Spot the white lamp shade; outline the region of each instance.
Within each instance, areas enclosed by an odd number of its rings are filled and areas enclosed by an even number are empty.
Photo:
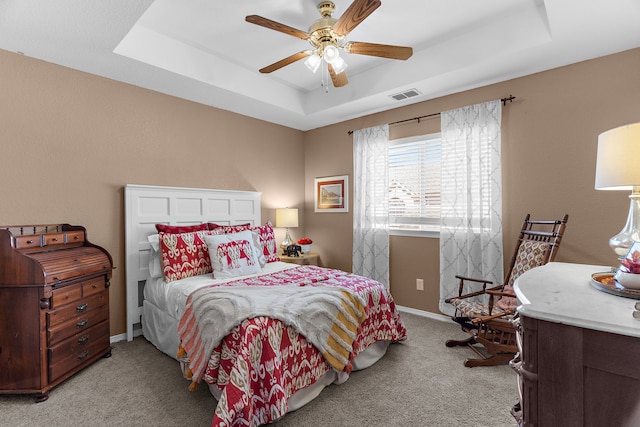
[[[323,53],[323,57],[326,62],[330,64],[333,64],[339,57],[339,53],[338,49],[334,46],[333,45],[329,45],[324,48]]]
[[[322,60],[320,56],[316,53],[315,52],[307,58],[304,62],[305,66],[314,73],[317,71],[320,65]]]
[[[598,140],[597,161],[596,165],[595,188],[603,190],[630,190],[635,186],[640,186],[640,122],[615,128],[600,134]]]
[[[336,74],[339,74],[346,70],[347,66],[347,63],[340,57],[338,57],[334,62],[332,65],[333,69]]]
[[[298,208],[277,208],[276,211],[276,227],[283,228],[287,228],[298,227]]]

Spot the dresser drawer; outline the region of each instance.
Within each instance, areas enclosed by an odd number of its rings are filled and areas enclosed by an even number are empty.
[[[65,243],[71,244],[72,243],[80,243],[85,241],[85,235],[83,231],[74,231],[70,232],[66,233]]]
[[[105,291],[106,287],[105,286],[105,281],[104,277],[100,277],[92,279],[82,282],[82,293],[84,297],[87,297]]]
[[[43,246],[51,245],[64,244],[65,242],[65,233],[45,233],[47,234],[43,234]]]
[[[108,328],[108,321],[103,321],[106,326],[107,333],[93,338],[84,346],[77,347],[71,352],[64,357],[64,353],[62,349],[67,343],[62,343],[60,348],[56,346],[50,349],[51,358],[49,365],[49,381],[54,381],[58,378],[89,360],[109,352],[110,348]],[[102,325],[97,326],[99,329]]]
[[[68,304],[47,313],[47,322],[49,328],[52,328],[60,324],[72,319],[76,320],[82,317],[85,317],[90,314],[98,308],[106,304],[107,300],[106,292],[104,292],[88,297],[79,299],[71,304]]]
[[[58,363],[72,355],[81,353],[83,349],[86,349],[92,345],[95,341],[101,341],[104,345],[104,338],[109,338],[109,322],[105,320],[86,330],[78,332],[77,334],[49,348],[49,363],[54,364]]]
[[[98,277],[57,289],[53,290],[52,303],[52,308],[57,309],[64,305],[69,304],[82,298],[97,294],[105,290],[105,281],[104,277]]]
[[[78,283],[73,285],[67,286],[63,288],[53,290],[52,295],[52,308],[57,308],[70,303],[74,301],[79,300],[82,296],[82,283]]]
[[[15,237],[16,249],[21,249],[33,247],[41,247],[41,235],[37,234],[38,235],[29,235],[17,236]]]
[[[70,319],[62,323],[56,323],[48,328],[48,334],[49,346],[51,346],[82,331],[87,330],[93,326],[108,318],[109,311],[108,304],[106,304],[89,310],[85,313],[77,314]]]

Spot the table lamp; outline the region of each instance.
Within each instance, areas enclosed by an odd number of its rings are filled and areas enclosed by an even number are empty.
[[[289,228],[298,227],[298,208],[277,208],[276,211],[276,227],[281,228],[286,228],[286,234],[285,238],[281,244],[281,248],[283,249],[290,245],[295,244],[290,235]]]
[[[631,190],[629,211],[626,224],[620,232],[609,240],[609,244],[619,258],[624,258],[633,243],[640,240],[640,122],[615,128],[600,134],[598,138],[597,161],[596,165],[595,188],[601,190]]]

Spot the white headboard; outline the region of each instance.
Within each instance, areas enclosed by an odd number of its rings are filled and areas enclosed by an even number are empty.
[[[246,223],[260,226],[260,201],[261,193],[257,192],[188,188],[135,185],[127,184],[124,189],[125,197],[126,287],[127,313],[127,341],[141,334],[140,319],[142,314],[143,288],[149,273],[148,268],[150,249],[147,237],[156,232],[155,224],[186,225],[213,222],[224,225],[232,225]]]

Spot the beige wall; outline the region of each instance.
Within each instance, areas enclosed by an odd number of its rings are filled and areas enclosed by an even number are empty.
[[[305,208],[300,227],[292,237],[311,236],[325,266],[351,270],[352,214],[313,213],[313,178],[352,173],[352,140],[347,131],[455,108],[513,94],[518,99],[505,107],[503,115],[503,170],[505,237],[505,252],[510,256],[519,225],[527,211],[538,217],[557,217],[569,212],[570,220],[558,260],[571,262],[613,264],[616,260],[606,241],[623,226],[629,203],[624,192],[598,192],[593,189],[597,134],[616,126],[640,121],[640,50],[630,51],[345,122],[307,132],[302,132],[160,94],[0,50],[0,224],[58,223],[65,222],[87,226],[89,240],[110,250],[116,266],[111,289],[111,335],[125,332],[124,228],[123,187],[126,183],[262,191],[262,220],[275,220],[274,208],[286,206]],[[391,286],[397,304],[438,313],[438,239],[392,237],[391,242]],[[391,127],[392,138],[438,131],[438,118]],[[415,278],[424,278],[426,291],[415,291]]]
[[[111,307],[111,335],[125,332],[125,279],[123,187],[126,183],[262,191],[262,219],[275,222],[275,207],[303,207],[304,187],[301,179],[288,179],[289,175],[302,177],[304,168],[302,132],[98,77],[0,50],[0,225],[58,223],[64,222],[86,226],[89,241],[104,247],[111,253],[116,268],[110,289]],[[281,165],[287,165],[287,173],[283,174]]]
[[[502,121],[503,199],[505,262],[511,257],[519,229],[526,212],[538,218],[560,218],[565,212],[570,215],[566,234],[556,261],[610,265],[617,263],[615,257],[608,245],[608,239],[623,227],[628,210],[628,193],[594,190],[595,159],[598,134],[613,127],[640,121],[640,48],[625,52],[472,90],[310,131],[305,133],[305,218],[308,234],[318,242],[317,247],[325,264],[350,269],[352,243],[351,214],[313,214],[313,179],[318,176],[352,174],[352,139],[347,131],[434,113],[512,95],[517,99],[504,107]],[[439,263],[437,239],[392,237],[390,259],[391,289],[397,304],[438,313]],[[439,118],[392,126],[390,132],[392,138],[428,133],[439,130]],[[424,278],[425,291],[415,291],[415,278]]]

